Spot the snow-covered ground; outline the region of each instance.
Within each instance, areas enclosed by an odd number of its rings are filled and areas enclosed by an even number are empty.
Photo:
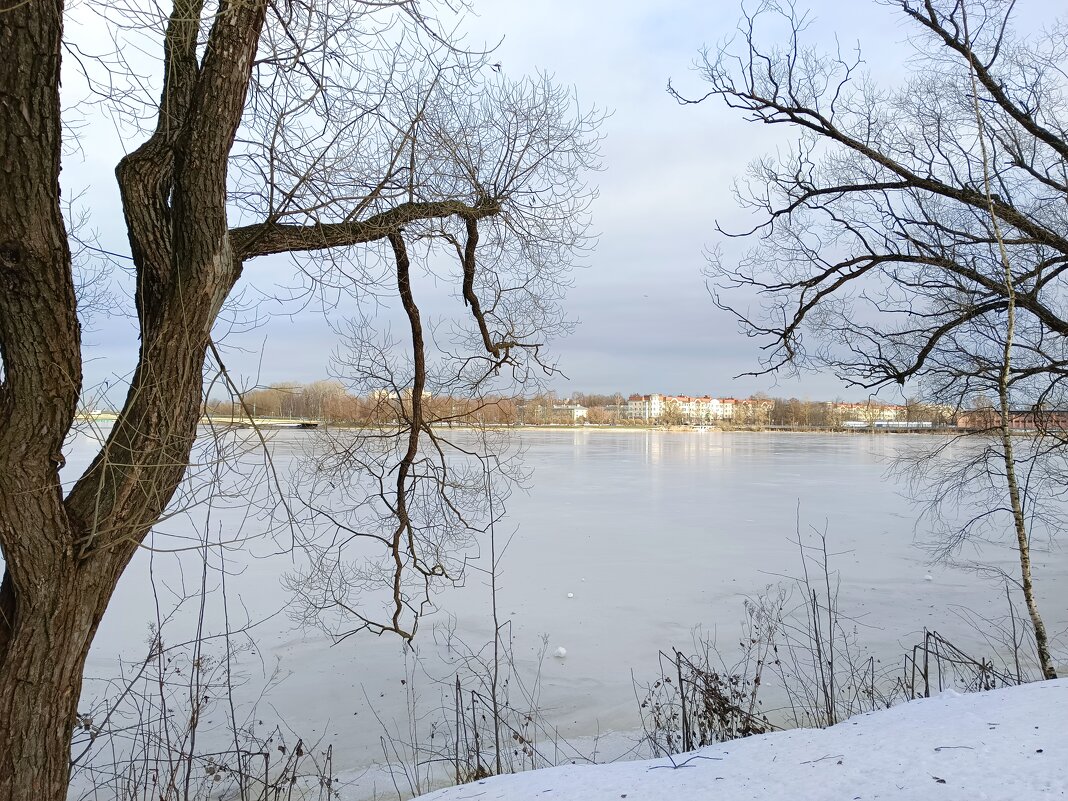
[[[424,795],[425,801],[619,801],[686,801],[690,799],[736,801],[857,801],[875,799],[902,801],[1019,801],[1068,797],[1068,678],[964,696],[952,692],[854,718],[828,729],[793,730],[733,741],[674,758],[599,765],[574,765],[497,777]]]

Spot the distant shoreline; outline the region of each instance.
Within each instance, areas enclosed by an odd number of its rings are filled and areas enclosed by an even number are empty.
[[[705,434],[754,433],[779,434],[841,434],[846,435],[869,434],[951,434],[966,433],[966,430],[953,427],[914,429],[862,428],[739,426],[720,427],[712,426],[702,430],[689,426],[650,426],[646,427],[605,425],[573,426],[558,425],[517,425],[513,426],[489,426],[493,428],[526,432],[536,431],[569,432],[593,431],[604,432],[640,433],[647,432]],[[473,428],[469,426],[455,426],[451,428]]]
[[[711,424],[704,426],[649,426],[598,424],[574,425],[551,424],[541,425],[517,424],[488,424],[482,429],[522,432],[593,432],[646,433],[650,432],[704,434],[759,433],[868,435],[873,434],[968,434],[968,429],[953,427],[942,427],[907,429],[903,428],[775,426],[722,426]],[[286,419],[260,419],[255,421],[263,430],[315,430],[312,426],[303,429],[294,424],[311,423],[325,429],[360,429],[366,427],[354,424]],[[202,418],[201,425],[224,428],[249,429],[253,427],[247,420],[235,419]],[[82,421],[108,423],[114,422],[117,416],[113,413],[93,414],[81,413],[76,418]],[[439,423],[432,427],[439,430],[480,430],[480,427],[467,424],[452,425]]]

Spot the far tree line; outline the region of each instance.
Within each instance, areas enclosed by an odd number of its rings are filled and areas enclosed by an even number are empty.
[[[622,393],[594,393],[574,392],[564,398],[551,391],[528,396],[487,395],[480,397],[462,397],[424,393],[422,407],[426,421],[439,424],[546,425],[590,424],[595,425],[647,424],[680,425],[706,421],[689,420],[670,402],[665,404],[663,415],[649,421],[628,417],[627,396]],[[318,420],[326,423],[368,425],[390,423],[410,410],[410,390],[385,390],[364,394],[353,393],[339,380],[327,379],[304,384],[297,382],[280,382],[243,392],[233,399],[211,399],[204,410],[210,417]],[[773,397],[759,392],[739,401],[736,419],[713,421],[722,425],[791,427],[796,428],[836,428],[847,422],[873,423],[885,419],[947,427],[956,424],[958,411],[950,407],[929,404],[910,399],[899,405],[873,400],[855,402]]]

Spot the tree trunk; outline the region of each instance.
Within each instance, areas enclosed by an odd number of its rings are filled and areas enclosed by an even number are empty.
[[[967,60],[972,92],[972,104],[977,126],[983,174],[983,183],[988,212],[1002,267],[1006,302],[1006,324],[1001,366],[998,375],[999,418],[998,424],[1014,531],[1016,537],[1021,575],[1021,586],[1034,632],[1036,649],[1044,679],[1057,679],[1049,647],[1047,632],[1037,604],[1033,586],[1028,534],[1014,458],[1011,404],[1011,370],[1015,336],[1017,296],[1011,262],[994,205],[989,153],[987,147],[984,117],[979,104],[979,91],[976,61],[969,30],[966,4],[960,7],[964,35],[963,52]]]
[[[80,339],[67,239],[59,203],[60,135],[59,79],[63,5],[56,0],[0,5],[0,202],[0,354],[4,370],[0,386],[0,541],[6,566],[0,593],[0,799],[62,799],[66,793],[71,725],[94,613],[77,593],[72,531],[65,513],[58,476],[63,440],[72,423],[81,382]]]
[[[1049,646],[1048,634],[1038,606],[1033,584],[1028,533],[1014,461],[1010,413],[1008,407],[1006,389],[1001,389],[1001,428],[1002,453],[1006,474],[1014,532],[1016,539],[1020,569],[1021,589],[1032,625],[1039,664],[1044,679],[1054,679],[1058,677]]]
[[[249,76],[265,14],[266,0],[221,1],[200,63],[196,51],[203,0],[176,0],[166,35],[166,69],[160,115],[154,135],[120,165],[119,177],[138,280],[136,300],[141,331],[141,351],[126,403],[99,455],[64,499],[59,476],[62,446],[72,424],[81,388],[80,336],[69,250],[61,209],[59,179],[61,146],[59,88],[63,6],[61,0],[0,3],[0,273],[0,544],[6,568],[0,590],[0,801],[63,801],[68,791],[70,749],[85,660],[100,621],[123,570],[170,501],[185,472],[199,420],[204,358],[214,320],[241,270],[230,244],[226,210],[227,159],[243,111]]]
[[[70,744],[81,688],[85,658],[110,590],[86,579],[88,572],[66,559],[46,583],[23,597],[0,675],[0,799],[65,799],[69,777]]]

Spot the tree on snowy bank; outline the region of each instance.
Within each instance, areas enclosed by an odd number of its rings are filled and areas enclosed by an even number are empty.
[[[442,577],[438,541],[427,541],[411,506],[424,425],[420,406],[430,371],[412,276],[433,254],[450,256],[450,276],[467,310],[468,328],[457,332],[451,354],[461,368],[442,372],[472,391],[500,372],[521,381],[543,369],[542,345],[562,325],[558,304],[572,253],[584,240],[589,198],[580,176],[594,162],[596,115],[577,111],[570,96],[544,80],[512,82],[490,66],[484,54],[463,51],[448,40],[451,27],[414,2],[271,2],[267,0],[174,0],[168,11],[149,3],[92,3],[70,11],[61,0],[4,0],[0,5],[0,350],[0,547],[6,567],[0,592],[0,800],[65,798],[69,753],[85,658],[116,583],[183,480],[200,419],[206,357],[218,358],[211,332],[247,261],[272,254],[292,254],[295,274],[335,289],[399,295],[407,319],[410,356],[403,362],[384,349],[379,372],[410,393],[412,410],[395,432],[390,484],[382,491],[392,514],[375,535],[395,563],[394,608],[379,628],[410,635],[408,573],[420,584]],[[116,166],[133,269],[140,351],[124,406],[95,460],[65,493],[58,474],[82,389],[83,350],[71,232],[63,217],[60,172],[66,150],[60,65],[67,57],[77,68],[63,74],[65,91],[80,78],[107,118],[151,128]],[[93,56],[102,27],[119,44],[111,57]],[[159,76],[157,89],[144,79],[146,52]]]
[[[1018,409],[1064,408],[1068,327],[1064,270],[1068,263],[1068,108],[1066,104],[1064,22],[1041,36],[1021,37],[1012,30],[1013,3],[996,0],[895,0],[891,3],[911,26],[915,52],[908,81],[894,90],[880,89],[863,71],[861,54],[824,54],[802,42],[811,20],[788,4],[766,2],[744,17],[736,39],[704,55],[700,69],[714,96],[755,122],[788,126],[798,138],[792,149],[754,163],[737,195],[757,218],[756,226],[738,235],[758,242],[736,265],[716,258],[709,269],[720,307],[735,312],[746,334],[765,340],[764,373],[809,365],[830,368],[849,384],[873,390],[913,383],[930,402],[967,408],[978,398],[997,397],[1000,411],[985,458],[970,476],[999,487],[1002,501],[973,520],[989,524],[992,515],[1008,510],[1021,565],[1018,577],[1033,625],[1039,659],[1046,678],[1056,675],[1030,577],[1027,486],[1014,475],[1041,465],[1024,452],[1013,453],[1012,419]],[[1063,471],[1064,431],[1055,428],[1034,450],[1049,462],[1052,447]],[[766,26],[786,35],[786,46],[761,44]]]

